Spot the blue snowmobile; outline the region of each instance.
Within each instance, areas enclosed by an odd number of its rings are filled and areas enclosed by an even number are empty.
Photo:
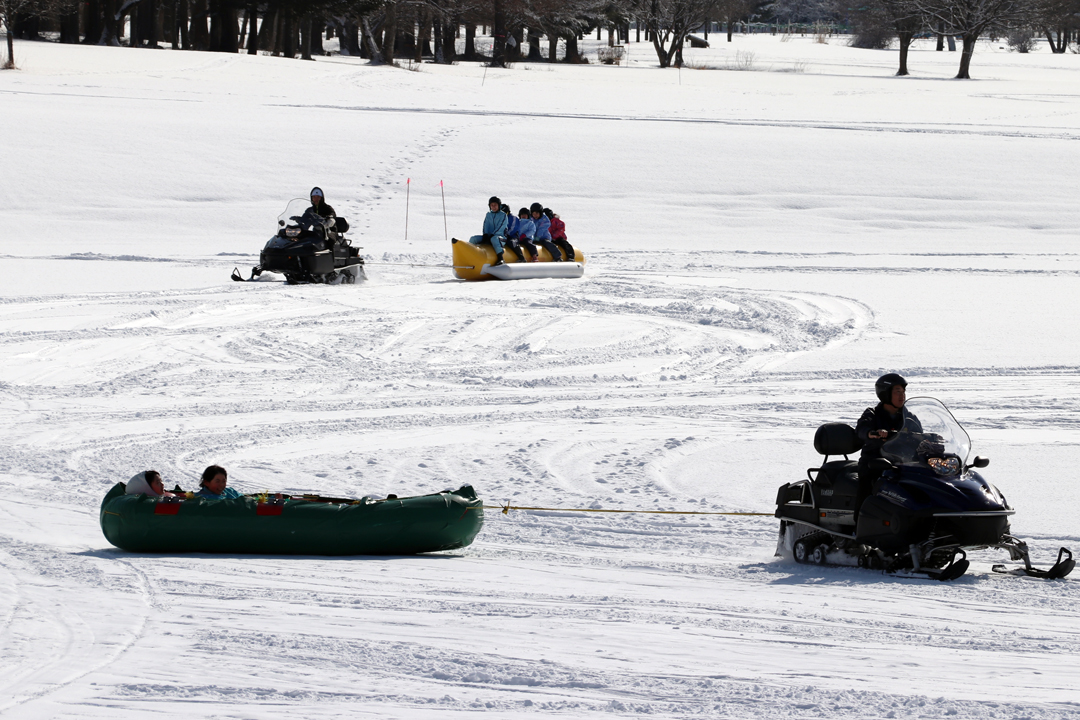
[[[958,579],[968,568],[967,552],[995,548],[1007,551],[1012,561],[1023,561],[1023,567],[1011,570],[1003,565],[992,566],[995,572],[1054,579],[1066,577],[1076,566],[1070,549],[1060,548],[1054,567],[1043,570],[1031,565],[1027,543],[1011,535],[1009,517],[1015,513],[1003,494],[975,470],[987,467],[990,460],[976,456],[969,465],[971,439],[944,404],[930,397],[908,399],[903,428],[891,434],[881,448],[882,457],[870,461],[872,470],[881,474],[871,483],[859,480],[858,463],[847,458],[863,446],[854,429],[843,423],[828,423],[818,428],[814,441],[815,449],[826,458],[820,467],[807,470],[808,478],[779,487],[775,516],[781,520],[777,554],[806,564],[859,566],[893,572],[910,572],[941,580]],[[840,454],[844,460],[828,460]]]

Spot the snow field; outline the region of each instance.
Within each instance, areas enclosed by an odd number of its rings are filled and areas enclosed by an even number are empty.
[[[1080,549],[1076,520],[1077,305],[1075,64],[1071,56],[1018,56],[980,47],[971,83],[950,83],[956,55],[913,52],[913,79],[890,78],[896,54],[753,36],[694,56],[691,62],[721,68],[733,52],[754,52],[753,72],[652,70],[646,45],[632,47],[629,68],[527,66],[482,74],[476,65],[377,70],[338,56],[318,62],[18,43],[22,72],[0,74],[0,152],[19,172],[1,174],[0,407],[0,717],[444,717],[483,712],[493,717],[1078,717],[1076,580],[1048,583],[989,574],[996,553],[975,555],[971,573],[951,585],[775,562],[776,521],[767,517],[628,515],[490,510],[478,542],[461,552],[418,558],[308,558],[128,555],[107,545],[96,522],[106,489],[149,465],[188,488],[207,463],[225,464],[235,487],[350,495],[430,492],[471,482],[488,502],[555,507],[771,512],[776,487],[820,462],[809,442],[818,423],[858,417],[880,372],[900,369],[916,393],[942,397],[993,461],[987,473],[1019,509],[1013,526],[1046,565],[1061,544]],[[472,234],[493,191],[515,207],[540,199],[561,213],[590,261],[582,280],[465,284],[451,280],[448,263],[438,182],[446,181],[449,234]],[[355,228],[372,280],[355,288],[230,283],[228,271],[252,266],[282,206],[317,183]],[[408,242],[403,241],[405,178],[413,178]]]

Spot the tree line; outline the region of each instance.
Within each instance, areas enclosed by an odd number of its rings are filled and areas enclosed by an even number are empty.
[[[960,38],[962,45],[959,78],[967,78],[976,41],[984,35],[1042,31],[1054,52],[1062,52],[1079,38],[1080,0],[866,0],[855,6],[840,0],[0,0],[0,17],[7,29],[8,65],[13,65],[12,37],[35,39],[45,32],[58,33],[59,42],[151,47],[253,54],[262,53],[308,59],[323,52],[324,39],[338,38],[340,53],[365,58],[378,65],[405,58],[438,62],[483,61],[499,66],[518,60],[556,62],[562,45],[564,62],[584,62],[579,43],[587,33],[607,31],[610,46],[636,40],[653,44],[660,67],[681,66],[683,49],[691,34],[716,22],[726,23],[729,41],[737,22],[826,23],[852,26],[857,46],[882,47],[897,39],[900,47],[900,75],[907,74],[907,54],[913,40],[926,32],[940,39]],[[477,47],[477,30],[492,37],[491,47]],[[463,39],[463,51],[458,53],[458,40]]]

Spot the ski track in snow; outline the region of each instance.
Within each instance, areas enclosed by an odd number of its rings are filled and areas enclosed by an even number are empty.
[[[950,584],[860,570],[801,566],[775,559],[777,523],[771,516],[596,514],[570,508],[771,513],[777,487],[821,462],[810,442],[820,422],[856,420],[879,373],[902,369],[914,394],[942,396],[993,463],[986,473],[1018,507],[1012,526],[1046,567],[1062,545],[1077,548],[1075,458],[1080,439],[1074,214],[1042,175],[1068,188],[1077,95],[1055,91],[1074,79],[1067,64],[1038,77],[1016,56],[980,54],[978,69],[1017,75],[970,85],[932,83],[948,100],[931,102],[926,81],[748,73],[694,74],[653,73],[573,67],[485,76],[458,66],[421,73],[199,53],[146,53],[153,70],[132,70],[112,48],[78,48],[85,66],[49,57],[76,49],[19,42],[32,71],[0,75],[7,110],[42,123],[3,148],[59,195],[51,200],[71,245],[39,244],[53,220],[3,208],[7,228],[29,241],[0,255],[9,277],[0,312],[0,718],[392,718],[500,717],[921,718],[1079,720],[1077,578],[1052,583],[991,573],[1000,552],[973,553],[970,573]],[[189,489],[208,463],[225,464],[235,488],[343,495],[425,493],[472,483],[487,503],[551,509],[487,513],[484,530],[469,549],[420,557],[353,558],[130,554],[108,546],[98,527],[99,500],[112,485],[149,466]],[[467,284],[451,280],[447,265],[437,179],[457,175],[448,231],[456,234],[495,175],[513,198],[544,186],[573,223],[589,262],[582,280]],[[235,229],[315,176],[354,227],[372,276],[364,286],[328,287],[228,282],[228,270],[255,264],[266,227]],[[838,74],[892,72],[890,55],[756,39],[788,62],[804,53]],[[515,169],[512,143],[525,138],[581,166],[546,163]],[[115,119],[137,108],[147,144],[111,144]],[[261,128],[252,132],[207,137],[201,122],[243,115]],[[415,245],[398,240],[405,178],[413,177]],[[69,142],[52,142],[50,124],[69,106],[86,115]],[[953,168],[964,147],[1016,165]],[[305,130],[316,126],[341,153],[312,152]],[[917,158],[895,169],[903,188],[876,168],[882,159]],[[157,142],[169,172],[142,174]],[[1015,102],[1020,81],[1041,104],[1038,114]],[[934,173],[915,178],[920,157],[935,158]],[[654,161],[662,151],[686,154],[669,168]],[[926,52],[912,56],[922,68],[942,60]],[[542,89],[550,110],[530,111]],[[997,185],[987,169],[1016,178]]]

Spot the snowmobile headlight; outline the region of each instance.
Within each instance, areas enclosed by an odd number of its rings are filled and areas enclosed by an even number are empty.
[[[299,236],[301,231],[300,227],[287,227],[285,230],[285,236],[291,238],[295,238]]]
[[[936,457],[934,458],[928,458],[927,462],[932,469],[938,474],[944,476],[951,476],[959,474],[961,464],[959,459],[955,457],[944,458]]]

